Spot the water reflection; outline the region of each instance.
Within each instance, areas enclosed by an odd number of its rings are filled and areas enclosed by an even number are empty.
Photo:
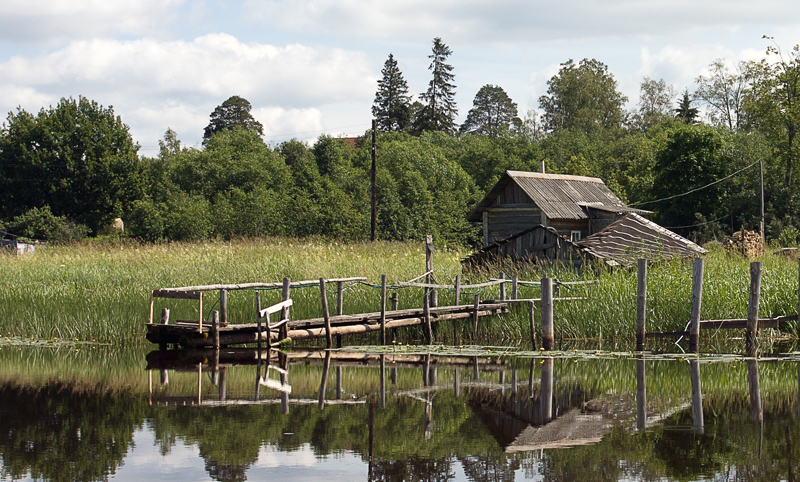
[[[211,480],[275,479],[278,473],[262,464],[265,448],[284,454],[311,453],[315,464],[336,464],[343,454],[354,454],[361,463],[362,477],[372,480],[523,480],[654,480],[714,478],[721,480],[791,480],[796,472],[800,370],[793,362],[772,362],[750,357],[731,364],[701,357],[680,361],[642,353],[633,358],[587,360],[562,355],[516,358],[406,354],[401,355],[314,351],[211,350],[194,352],[153,352],[147,356],[147,378],[138,373],[142,389],[119,390],[53,382],[49,379],[25,386],[0,378],[0,458],[3,478],[35,477],[44,480],[102,480],[125,469],[136,430],[147,430],[155,441],[152,478],[158,478],[158,466],[168,466],[170,454],[179,443],[197,448],[195,457]],[[293,473],[283,466],[281,476]]]

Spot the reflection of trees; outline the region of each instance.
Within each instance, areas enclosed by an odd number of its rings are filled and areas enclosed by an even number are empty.
[[[384,461],[378,462],[374,465],[371,480],[376,481],[392,481],[435,482],[451,480],[456,475],[452,470],[452,459],[449,457],[437,458],[439,459],[416,457],[415,456],[403,460],[395,461]]]
[[[477,456],[472,456],[466,457],[461,460],[462,466],[465,473],[469,480],[473,481],[490,482],[513,482],[515,479],[515,471],[520,468],[520,464],[517,458],[513,458],[504,454],[498,456],[497,454],[487,454],[483,457]]]
[[[50,384],[38,389],[9,386],[0,386],[0,459],[2,459],[3,472],[0,477],[20,478],[29,475],[34,479],[61,481],[86,481],[105,480],[119,467],[132,444],[133,432],[143,422],[146,400],[126,393],[101,394],[75,389],[58,384]]]

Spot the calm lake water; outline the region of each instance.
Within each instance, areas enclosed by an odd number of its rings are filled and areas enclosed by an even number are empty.
[[[411,347],[382,355],[346,350],[332,352],[296,350],[267,357],[265,353],[247,349],[193,352],[147,352],[87,346],[32,347],[0,346],[0,480],[226,480],[346,480],[593,481],[668,480],[761,481],[796,480],[800,471],[800,424],[798,420],[798,356],[748,358],[738,355],[686,356],[586,350],[512,354],[468,348],[425,355]]]

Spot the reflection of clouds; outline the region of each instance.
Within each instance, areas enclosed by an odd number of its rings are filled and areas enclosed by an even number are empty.
[[[299,466],[310,467],[317,463],[317,457],[314,453],[309,444],[304,444],[296,450],[289,452],[284,452],[278,451],[276,447],[272,446],[262,447],[259,454],[258,460],[252,466],[259,467],[270,468],[287,466]]]
[[[170,452],[165,457],[160,454],[153,432],[148,428],[142,428],[135,431],[133,437],[134,444],[121,465],[110,479],[116,481],[169,480],[178,480],[182,481],[195,480],[208,480],[208,475],[205,469],[204,460],[200,457],[198,447],[194,445],[188,446],[180,442],[172,446]]]

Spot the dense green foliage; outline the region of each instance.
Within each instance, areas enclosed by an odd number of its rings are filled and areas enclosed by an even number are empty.
[[[547,93],[539,98],[541,113],[531,112],[521,122],[515,104],[499,85],[483,85],[460,130],[455,124],[456,110],[450,48],[435,37],[431,57],[432,80],[419,100],[410,104],[408,86],[392,54],[384,65],[372,109],[377,119],[378,238],[386,240],[420,239],[427,233],[450,245],[479,246],[481,229],[464,221],[476,204],[507,169],[538,171],[543,160],[548,172],[600,177],[624,202],[655,212],[654,219],[699,242],[722,238],[741,228],[758,229],[760,218],[759,166],[763,166],[766,238],[786,242],[800,225],[800,194],[794,174],[800,161],[796,139],[800,85],[800,50],[770,47],[764,60],[730,66],[718,58],[697,81],[697,89],[676,98],[674,86],[647,77],[641,82],[639,103],[628,112],[609,67],[596,59],[568,60],[548,82]],[[81,236],[81,224],[97,235],[116,217],[123,218],[129,235],[149,241],[276,236],[317,236],[350,241],[366,240],[370,234],[371,133],[355,139],[337,139],[322,135],[313,145],[293,140],[274,145],[265,144],[248,101],[234,95],[213,111],[201,149],[183,147],[176,133],[168,128],[155,158],[138,158],[126,125],[108,109],[86,99],[66,99],[35,116],[22,110],[10,115],[0,131],[0,224],[14,235],[64,242]]]

